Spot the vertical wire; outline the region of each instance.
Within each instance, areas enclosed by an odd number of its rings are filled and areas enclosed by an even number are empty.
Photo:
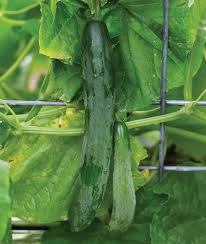
[[[167,73],[168,45],[168,39],[169,19],[169,0],[163,0],[163,11],[164,9],[163,18],[163,40],[162,59],[162,66],[161,83],[161,87],[160,106],[160,113],[161,115],[165,114],[166,100],[167,77]],[[160,123],[160,136],[159,155],[159,179],[161,180],[163,179],[164,171],[164,158],[165,138],[165,127],[164,123]]]

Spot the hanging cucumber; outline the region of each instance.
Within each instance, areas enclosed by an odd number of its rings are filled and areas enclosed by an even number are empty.
[[[114,154],[114,161],[113,184],[113,207],[111,219],[109,225],[109,230],[114,232],[119,231],[123,232],[127,230],[131,223],[132,223],[135,212],[136,201],[134,184],[133,183],[131,164],[131,158],[129,137],[128,130],[124,122],[118,122],[115,126]]]
[[[79,178],[79,186],[72,206],[70,219],[71,221],[71,229],[75,231],[79,231],[87,227],[93,220],[102,202],[107,184],[110,168],[110,164],[113,153],[113,137],[114,115],[114,97],[113,93],[114,89],[113,79],[112,56],[112,49],[108,32],[106,25],[100,21],[92,20],[87,23],[83,37],[83,58],[82,62],[83,78],[85,82],[85,111],[86,115],[85,124],[85,130],[81,166]]]

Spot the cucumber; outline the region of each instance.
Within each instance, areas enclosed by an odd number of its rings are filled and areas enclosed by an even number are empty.
[[[111,218],[109,225],[109,230],[114,232],[118,232],[118,231],[122,232],[126,231],[132,222],[134,217],[136,203],[135,190],[132,176],[130,147],[129,136],[128,130],[124,122],[117,122],[115,126],[114,154],[114,161],[113,184],[113,206]]]
[[[83,77],[85,84],[85,123],[85,132],[82,152],[81,167],[78,180],[79,184],[75,199],[70,212],[71,229],[74,231],[79,231],[87,227],[93,220],[102,202],[107,184],[110,170],[110,164],[113,154],[113,138],[114,116],[114,86],[112,58],[112,48],[106,24],[100,21],[92,20],[87,23],[84,31],[83,40],[83,54],[82,67]]]

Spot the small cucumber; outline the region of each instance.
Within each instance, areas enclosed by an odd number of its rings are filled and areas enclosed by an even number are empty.
[[[119,231],[123,232],[127,230],[131,223],[132,223],[135,212],[136,201],[134,184],[133,182],[131,164],[131,158],[129,137],[128,130],[124,122],[117,122],[115,126],[115,134],[114,157],[114,161],[113,184],[113,206],[111,218],[109,225],[109,230],[115,232]]]
[[[86,117],[85,122],[85,131],[84,138],[80,173],[78,181],[79,181],[79,186],[70,212],[71,228],[74,231],[79,231],[87,227],[93,220],[103,200],[110,170],[110,164],[113,154],[113,138],[114,116],[114,90],[112,60],[112,48],[107,28],[104,22],[94,20],[87,22],[83,37],[83,56],[82,65],[83,77],[85,84],[85,113]]]

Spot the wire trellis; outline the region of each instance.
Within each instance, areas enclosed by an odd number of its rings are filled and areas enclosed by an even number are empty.
[[[164,115],[166,111],[166,106],[184,106],[191,103],[193,101],[177,100],[167,100],[166,97],[167,78],[168,50],[168,42],[169,20],[169,0],[163,0],[163,37],[162,60],[162,70],[161,81],[160,100],[155,101],[151,104],[160,106],[160,115]],[[193,172],[206,171],[206,166],[168,166],[164,165],[165,161],[164,157],[165,145],[165,124],[161,122],[160,127],[160,133],[159,156],[159,166],[150,166],[152,165],[144,166],[139,166],[139,169],[142,170],[147,169],[151,171],[159,171],[159,176],[160,182],[163,178],[165,171],[189,172]],[[15,100],[1,100],[0,105],[6,104],[12,106],[67,106],[67,104],[63,102],[49,101],[37,101]],[[33,226],[17,225],[13,225],[13,229],[20,230],[42,230],[47,229],[47,226]],[[196,106],[206,106],[206,101],[200,101],[196,103]]]

